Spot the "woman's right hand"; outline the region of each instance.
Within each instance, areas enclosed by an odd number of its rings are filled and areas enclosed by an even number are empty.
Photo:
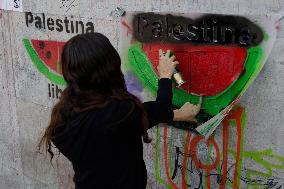
[[[192,104],[188,102],[185,103],[180,109],[174,110],[174,121],[180,121],[193,122],[197,122],[196,118],[194,117],[200,112],[202,100],[202,97],[200,97],[199,102],[197,105]]]
[[[167,78],[171,79],[173,74],[175,70],[175,68],[178,63],[178,61],[175,61],[175,57],[174,55],[170,57],[170,50],[167,50],[166,54],[165,55],[161,49],[159,51],[159,65],[157,67],[158,73],[160,78]]]

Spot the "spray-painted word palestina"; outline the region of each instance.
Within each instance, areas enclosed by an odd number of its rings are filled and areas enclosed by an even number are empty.
[[[193,20],[193,19],[180,16],[167,15],[163,15],[151,13],[142,13],[136,15],[133,22],[135,38],[141,42],[146,42],[161,41],[179,43],[195,43],[218,44],[234,44],[244,46],[257,46],[263,39],[263,34],[261,28],[244,17],[238,16],[213,15],[209,15]]]
[[[34,14],[30,12],[26,12],[25,14],[26,24],[27,27],[33,27],[33,26],[39,29],[47,29],[51,31],[56,31],[60,32],[64,31],[67,33],[77,34],[82,33],[90,33],[94,32],[94,24],[91,22],[84,23],[83,21],[73,20],[73,18],[71,15],[71,19],[65,17],[65,19],[56,19],[48,17],[49,18],[46,17],[44,13],[34,15]]]

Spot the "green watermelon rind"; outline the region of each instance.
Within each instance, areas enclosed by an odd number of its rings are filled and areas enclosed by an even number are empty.
[[[29,39],[23,39],[23,42],[26,49],[31,59],[34,66],[52,82],[59,85],[63,86],[66,85],[66,81],[64,80],[63,76],[56,73],[49,69],[46,65],[41,59],[38,55],[38,54],[33,47],[33,46]]]
[[[259,72],[261,68],[261,62],[263,59],[264,52],[261,47],[257,46],[258,47],[252,47],[247,50],[247,55],[246,59],[245,64],[246,71],[242,74],[224,91],[214,96],[209,96],[203,97],[202,108],[205,112],[212,116],[217,115],[221,110],[225,108],[236,98],[240,95],[242,95]],[[155,95],[157,91],[158,87],[158,77],[153,68],[153,67],[142,48],[142,43],[135,43],[129,48],[128,52],[129,64],[130,68],[139,79],[146,88]],[[194,104],[197,104],[199,100],[199,97],[195,95],[187,93],[187,91],[181,89],[173,88],[173,104],[180,107],[186,102],[190,102]]]

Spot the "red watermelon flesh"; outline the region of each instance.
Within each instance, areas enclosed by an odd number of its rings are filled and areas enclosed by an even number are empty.
[[[63,47],[65,43],[65,42],[50,41],[40,40],[31,40],[33,47],[42,61],[44,62],[44,64],[54,71],[61,75],[62,75],[62,70],[60,62],[61,62],[61,55]]]
[[[180,87],[190,93],[205,96],[213,96],[218,94],[222,92],[232,84],[239,76],[244,69],[244,65],[246,58],[246,49],[241,47],[233,46],[211,46],[186,44],[152,43],[143,44],[143,49],[151,63],[152,63],[155,69],[158,66],[159,54],[158,52],[161,48],[165,53],[167,49],[172,51],[179,62],[180,71],[182,75],[184,80],[187,81]]]

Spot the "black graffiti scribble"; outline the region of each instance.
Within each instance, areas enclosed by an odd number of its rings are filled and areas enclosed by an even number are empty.
[[[191,156],[190,154],[186,154],[181,151],[179,147],[175,147],[175,162],[173,174],[172,176],[172,180],[174,180],[176,178],[178,170],[179,168],[182,172],[184,168],[188,173],[189,172],[194,175],[195,174],[197,174],[199,178],[199,182],[197,187],[194,187],[194,189],[203,189],[202,181],[203,175],[201,171],[194,168],[193,159],[192,161]],[[187,157],[190,158],[190,166],[189,168],[185,167],[183,167],[181,163],[179,163],[179,156],[182,155],[183,157]],[[190,189],[192,186],[192,185],[187,183],[186,184]]]
[[[249,179],[242,176],[241,175],[241,180],[248,185],[257,186],[263,186],[264,188],[265,189],[282,189],[280,188],[284,187],[284,181],[277,178],[273,178],[272,176],[272,178],[256,179]]]
[[[269,179],[262,185],[266,186],[265,189],[270,189],[278,187],[276,188],[278,189],[282,188],[283,185],[281,183],[280,186],[278,181],[275,181],[275,179]]]
[[[222,182],[223,175],[220,171],[221,171],[223,167],[223,159],[220,163],[220,170],[219,172],[218,170],[211,171],[210,175],[206,174],[203,170],[195,168],[194,162],[190,153],[184,153],[181,149],[180,151],[180,147],[175,146],[174,163],[174,167],[172,175],[171,174],[171,179],[174,180],[176,179],[178,175],[178,171],[179,171],[183,172],[185,169],[186,175],[190,174],[190,178],[191,177],[195,179],[190,179],[196,182],[192,184],[186,183],[189,189],[203,189],[203,180],[204,176],[205,178],[210,177],[212,181],[216,181],[215,182],[220,185]],[[284,180],[274,177],[267,178],[267,177],[263,178],[253,179],[247,178],[242,175],[240,175],[240,179],[242,183],[242,186],[258,186],[264,189],[280,189],[284,188]],[[236,164],[234,163],[229,166],[227,171],[226,172],[226,182],[230,182],[232,185],[234,181],[233,174],[234,176],[234,169]],[[184,159],[182,158],[188,158],[188,162],[187,167],[184,167],[180,161],[180,159]]]
[[[80,4],[76,1],[78,0],[61,0],[61,2],[62,6],[59,8],[64,8],[62,7],[66,8],[66,12],[70,11],[71,9],[78,6]]]
[[[20,8],[20,0],[14,0],[14,8]]]

